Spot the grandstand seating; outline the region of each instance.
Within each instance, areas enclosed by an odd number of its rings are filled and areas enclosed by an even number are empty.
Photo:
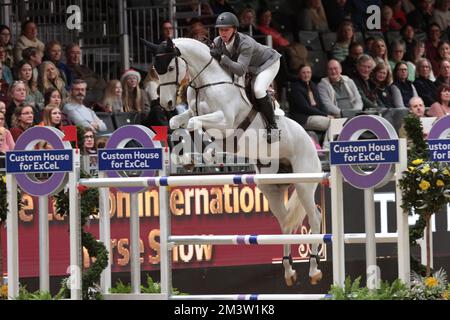
[[[301,44],[302,44],[309,50],[317,51],[322,50],[322,46],[320,41],[319,32],[315,31],[300,31],[299,34],[299,40]]]

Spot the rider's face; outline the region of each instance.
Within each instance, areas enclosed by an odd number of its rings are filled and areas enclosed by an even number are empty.
[[[223,42],[228,43],[235,32],[235,28],[231,27],[220,27],[219,30],[219,34]]]

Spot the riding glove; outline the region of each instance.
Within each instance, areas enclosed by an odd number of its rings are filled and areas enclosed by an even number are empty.
[[[220,47],[217,47],[210,49],[210,55],[219,62],[220,62],[221,58],[221,57],[223,53],[222,49]]]

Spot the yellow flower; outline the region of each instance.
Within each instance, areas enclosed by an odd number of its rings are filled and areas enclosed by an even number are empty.
[[[449,174],[450,176],[450,173],[446,168],[443,172],[443,174],[448,176]]]
[[[436,278],[432,277],[427,277],[424,281],[424,282],[427,287],[432,288],[438,285],[438,280]]]
[[[425,165],[421,171],[421,173],[425,174],[431,170],[429,165]]]
[[[423,179],[419,185],[420,188],[424,191],[428,190],[429,189],[431,185],[428,181],[424,180]]]
[[[439,187],[443,187],[445,185],[443,181],[439,179],[436,181],[436,186]]]
[[[5,185],[6,183],[6,175],[2,175],[2,180]]]
[[[448,300],[449,298],[449,291],[447,290],[442,294],[442,298],[445,300]]]
[[[8,297],[8,286],[6,285],[2,285],[0,288],[0,298],[5,299]]]
[[[422,159],[417,159],[413,161],[412,160],[412,164],[416,166],[421,164],[425,161]]]

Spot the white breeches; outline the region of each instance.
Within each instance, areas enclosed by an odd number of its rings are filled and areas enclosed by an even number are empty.
[[[280,60],[278,60],[269,67],[257,75],[255,79],[254,80],[253,88],[256,99],[260,99],[266,96],[268,92],[266,92],[270,85],[273,81],[277,74],[280,66]]]

